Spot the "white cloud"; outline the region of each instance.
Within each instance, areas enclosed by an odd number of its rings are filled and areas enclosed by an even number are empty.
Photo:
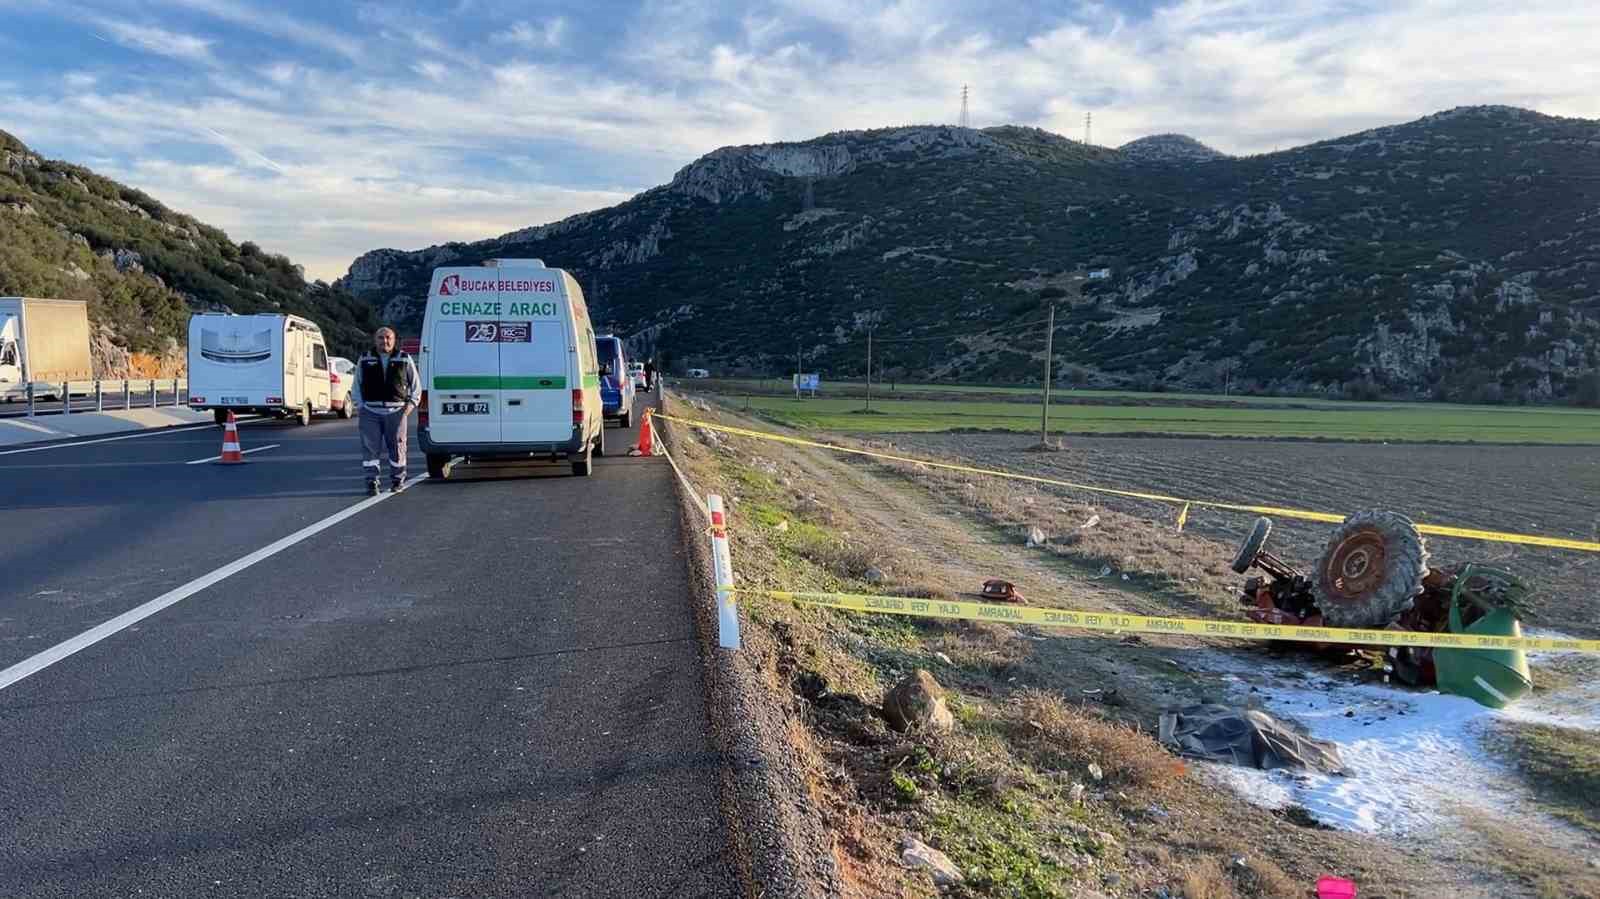
[[[277,62],[261,70],[261,74],[268,79],[279,85],[287,85],[294,80],[300,71],[299,65],[289,62]]]
[[[350,35],[337,29],[310,23],[290,15],[229,0],[157,0],[164,4],[184,9],[268,35],[294,41],[305,46],[318,47],[354,60],[361,55],[361,42]]]
[[[190,166],[157,159],[138,159],[123,168],[104,172],[228,232],[236,240],[252,240],[272,252],[284,252],[306,268],[308,277],[330,280],[343,275],[354,256],[380,246],[414,248],[452,240],[475,240],[521,228],[534,221],[553,221],[575,213],[621,202],[627,195],[613,192],[572,190],[553,185],[523,182],[503,183],[466,178],[417,181],[402,179],[367,180],[358,172],[293,169],[289,178],[278,178],[260,170],[235,166]]]
[[[438,82],[445,80],[450,71],[449,67],[437,61],[423,61],[413,65],[413,70],[431,81]]]
[[[555,17],[539,25],[535,25],[525,21],[520,21],[513,24],[509,30],[495,34],[492,39],[497,42],[510,43],[539,48],[558,48],[567,29],[567,23],[564,17]]]
[[[158,27],[138,25],[108,19],[96,21],[95,27],[123,46],[157,55],[208,65],[216,63],[211,51],[212,41],[192,35],[168,31]]]
[[[98,79],[93,73],[75,71],[66,73],[63,77],[63,82],[69,89],[80,90],[94,86]]]

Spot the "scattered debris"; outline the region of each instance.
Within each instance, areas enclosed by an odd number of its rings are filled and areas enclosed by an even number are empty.
[[[1095,527],[1100,523],[1100,518],[1098,514],[1094,514],[1080,526],[1080,529],[1090,529]]]
[[[1047,535],[1038,526],[1031,526],[1026,539],[1026,546],[1032,548],[1044,546],[1048,540]]]
[[[1085,785],[1081,783],[1074,783],[1069,790],[1069,796],[1074,804],[1081,804],[1084,799],[1086,791]]]
[[[944,689],[928,671],[919,668],[889,691],[884,700],[883,714],[890,727],[899,732],[924,730],[947,731],[954,727],[954,719],[946,703]]]
[[[950,657],[943,652],[936,652],[935,657],[944,665],[953,667],[954,663]]]
[[[880,584],[885,581],[886,577],[883,571],[875,566],[869,566],[863,574],[863,579],[872,584]]]
[[[774,527],[776,531],[783,533],[788,531],[790,527],[788,520],[780,520]]]
[[[985,581],[979,595],[986,600],[997,602],[1025,602],[1024,598],[1011,582],[1001,579],[994,578]]]
[[[1239,709],[1215,704],[1202,704],[1163,712],[1159,717],[1158,741],[1182,756],[1266,770],[1282,768],[1338,773],[1344,768],[1336,744],[1303,736],[1263,711]]]
[[[914,837],[906,834],[901,841],[902,862],[909,868],[926,868],[937,886],[947,886],[963,882],[965,877],[945,853],[931,847]]]
[[[1087,767],[1087,772],[1094,781],[1099,782],[1103,780],[1104,776],[1103,768],[1097,763],[1091,762]]]
[[[1113,569],[1108,565],[1104,565],[1100,570],[1096,578],[1103,578],[1113,574]]]

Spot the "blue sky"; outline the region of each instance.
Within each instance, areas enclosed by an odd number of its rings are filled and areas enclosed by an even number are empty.
[[[311,276],[336,277],[361,251],[482,238],[615,203],[670,178],[679,167],[722,145],[803,139],[838,129],[956,121],[961,84],[971,84],[973,124],[1019,123],[1081,137],[1083,114],[1094,111],[1094,142],[1112,146],[1146,134],[1178,130],[1233,153],[1266,151],[1411,119],[1457,105],[1503,102],[1555,114],[1600,118],[1599,5],[1586,0],[1498,2],[1447,0],[1132,0],[1108,3],[788,0],[734,4],[669,0],[518,3],[490,0],[390,3],[223,0],[0,0],[0,125],[50,157],[78,162],[147,191],[169,205],[304,264]]]

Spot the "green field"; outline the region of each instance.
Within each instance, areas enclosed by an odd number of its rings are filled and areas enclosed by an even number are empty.
[[[1055,388],[1051,389],[1052,409],[1058,404],[1213,406],[1297,408],[1310,409],[1387,409],[1417,411],[1441,410],[1480,411],[1497,414],[1540,412],[1553,414],[1598,415],[1600,411],[1564,406],[1525,406],[1452,404],[1412,401],[1356,401],[1313,397],[1224,395],[1209,393],[1159,392],[1123,390]],[[871,390],[875,407],[879,399],[965,398],[1038,404],[1042,396],[1039,387],[953,384],[903,383],[891,384],[875,382]],[[794,397],[790,382],[773,379],[729,379],[682,381],[690,389],[734,395]],[[818,398],[864,398],[866,391],[864,381],[827,381]]]
[[[1251,398],[1236,403],[1219,397],[1182,397],[1166,394],[1126,395],[1120,404],[1116,395],[1094,393],[1094,402],[1051,402],[1050,431],[1059,434],[1160,434],[1202,436],[1315,438],[1338,440],[1562,444],[1600,444],[1600,412],[1552,407],[1482,407],[1435,404],[1368,403]],[[1037,433],[1040,425],[1039,402],[882,399],[875,393],[870,414],[863,412],[862,398],[796,398],[792,396],[744,395],[723,389],[722,400],[736,408],[745,408],[797,429],[879,433],[948,431],[960,429],[997,430]],[[1183,404],[1186,398],[1206,403]],[[1168,404],[1149,403],[1158,398]]]

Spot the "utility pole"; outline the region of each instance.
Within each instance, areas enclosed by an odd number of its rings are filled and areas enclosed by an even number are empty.
[[[968,101],[969,95],[969,86],[963,85],[961,93],[961,108],[959,124],[961,128],[966,128],[970,127],[969,109]]]
[[[1049,304],[1044,371],[1043,399],[1041,426],[1041,445],[1048,445],[1048,415],[1052,378],[1053,337],[1055,304],[1053,300]]]
[[[866,411],[870,412],[871,391],[872,381],[872,351],[873,329],[868,328],[867,355],[866,403]]]
[[[1091,144],[1091,136],[1092,112],[1086,112],[1085,117],[1085,132],[1084,143],[1086,146]]]
[[[797,398],[801,395],[799,383],[799,375],[801,371],[801,341],[797,337],[796,348],[796,360],[795,375],[793,379],[794,387],[796,392]]]

